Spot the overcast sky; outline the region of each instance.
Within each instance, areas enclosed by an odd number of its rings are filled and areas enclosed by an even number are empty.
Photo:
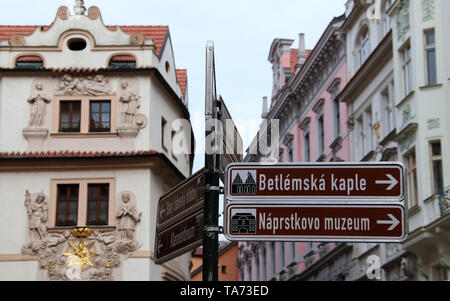
[[[217,90],[223,96],[244,140],[245,149],[256,133],[260,120],[263,96],[271,96],[272,82],[271,64],[267,61],[270,46],[274,38],[285,38],[295,40],[293,47],[298,48],[298,34],[302,32],[306,34],[306,47],[312,49],[333,17],[344,14],[346,0],[228,0],[224,1],[204,0],[166,0],[162,1],[144,0],[85,0],[86,8],[94,5],[99,7],[106,25],[169,25],[175,55],[176,67],[188,69],[188,82],[190,107],[197,143],[197,154],[203,150],[203,123],[205,79],[205,47],[208,40],[215,41]],[[0,25],[47,25],[53,21],[58,7],[64,5],[73,8],[74,0],[18,0],[10,1],[2,0],[0,11]],[[203,165],[203,155],[198,155],[193,171],[200,169]]]

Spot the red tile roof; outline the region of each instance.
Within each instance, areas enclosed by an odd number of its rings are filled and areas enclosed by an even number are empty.
[[[156,52],[159,57],[161,55],[161,51],[163,47],[168,34],[169,30],[168,26],[119,26],[123,32],[128,34],[139,33],[143,34],[145,39],[152,39],[156,47]],[[115,30],[116,26],[107,26],[108,30],[109,29]]]
[[[131,56],[123,55],[117,55],[119,56],[114,56],[111,61],[116,62],[136,62],[136,58],[130,55]]]
[[[154,150],[148,151],[140,151],[118,152],[98,152],[62,151],[33,152],[9,152],[0,153],[0,159],[25,159],[58,158],[89,158],[112,157],[129,157],[155,155],[162,154]]]
[[[145,39],[152,39],[155,44],[156,48],[156,52],[159,57],[163,46],[169,32],[168,26],[106,26],[110,30],[115,30],[120,27],[122,31],[128,34],[139,33],[143,34]],[[30,35],[34,32],[36,28],[41,27],[46,31],[50,26],[41,26],[35,25],[33,26],[0,26],[0,42],[5,40],[9,41],[12,35],[16,34],[25,35]]]
[[[298,62],[298,49],[291,49],[290,56],[290,61],[291,73],[293,74],[295,70],[295,68]],[[307,55],[307,59],[309,57],[312,51],[313,50],[306,50]]]
[[[187,70],[185,69],[177,69],[176,72],[177,80],[181,88],[183,94],[184,96],[186,92],[187,82]]]
[[[42,58],[38,56],[22,56],[17,59],[17,62],[42,62]]]
[[[32,34],[34,31],[38,26],[0,26],[0,41],[4,40],[8,40],[12,37],[11,36],[15,34],[28,35]]]
[[[290,63],[291,73],[293,74],[295,70],[295,66],[297,65],[298,59],[298,49],[291,49],[290,56]]]

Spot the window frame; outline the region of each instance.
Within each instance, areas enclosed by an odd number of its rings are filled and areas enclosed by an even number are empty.
[[[393,119],[393,96],[391,92],[390,84],[384,88],[380,94],[381,98],[381,107],[383,114],[382,118],[383,126],[382,135],[383,137],[387,137],[387,135],[391,133],[391,132],[394,128]]]
[[[431,175],[430,180],[431,178],[431,185],[433,194],[442,194],[444,191],[444,177],[443,162],[442,141],[440,140],[431,140],[433,141],[429,141],[429,153],[430,163]],[[435,178],[436,177],[435,173],[434,164],[436,162],[440,162],[440,175],[441,187],[437,187],[438,183],[436,183]],[[434,155],[433,152],[433,144],[437,144],[437,142],[440,146],[440,154],[438,155]]]
[[[357,148],[359,148],[359,151],[361,159],[365,156],[367,152],[366,151],[365,146],[366,148],[366,137],[364,123],[364,114],[362,114],[356,118],[356,134],[357,132],[356,138],[358,142],[356,144]]]
[[[382,21],[383,19],[383,37],[387,35],[389,33],[393,26],[393,20],[389,14],[388,13],[393,3],[393,1],[391,0],[385,0],[382,7],[383,16]]]
[[[72,227],[76,226],[78,219],[79,212],[78,211],[80,192],[80,186],[77,184],[58,184],[57,187],[56,203],[56,207],[55,226],[60,227]],[[74,224],[68,222],[73,220],[68,217],[72,215],[71,208],[71,203],[76,202],[76,211],[74,214],[76,219],[72,221],[76,223]],[[62,219],[60,224],[60,203],[65,203],[65,211],[64,215],[68,219]],[[68,193],[71,185],[73,189],[75,186],[77,190],[77,197],[72,196]],[[60,194],[60,188],[65,187],[67,192],[64,196]]]
[[[436,32],[434,28],[424,30],[424,52],[425,74],[425,81],[426,85],[430,86],[439,84],[438,83],[438,76],[437,67],[438,69],[437,61],[437,57],[436,36]],[[432,52],[434,52],[434,71],[433,69],[434,82],[430,82],[430,75],[432,71],[430,69],[430,59],[428,55]],[[433,33],[433,39],[434,39],[433,43],[429,44],[428,41],[428,35],[429,33]]]
[[[105,133],[103,132],[110,133],[111,131],[111,101],[109,100],[90,100],[89,103],[89,133]],[[103,122],[102,117],[103,119],[103,114],[109,114],[109,118],[108,125],[107,130],[101,130],[95,131],[92,125],[93,117],[92,119],[93,110],[92,105],[95,103],[99,104],[99,112],[95,112],[99,114],[99,123],[103,124],[106,122]],[[108,103],[109,105],[109,112],[105,112],[101,109],[103,109],[103,105],[105,104]]]
[[[419,202],[419,192],[417,166],[417,157],[415,149],[413,149],[407,153],[403,156],[405,164],[407,168],[407,176],[408,198],[408,206],[410,209],[416,206],[418,206]],[[412,159],[414,156],[414,160]]]
[[[109,183],[95,183],[97,184],[88,183],[88,187],[87,192],[88,192],[87,201],[87,220],[86,224],[89,226],[107,226],[109,217],[109,192],[110,188]],[[91,214],[90,205],[93,201],[96,203],[95,213],[97,221],[92,222],[90,220],[90,212]],[[102,224],[101,219],[103,213],[102,210],[102,205],[103,201],[107,203],[106,218]],[[101,193],[101,186],[105,186],[108,185],[108,197],[102,196]],[[93,198],[90,193],[92,187],[96,187],[98,194],[97,198]]]
[[[308,116],[302,123],[299,128],[300,131],[301,142],[302,158],[304,162],[310,162],[311,160],[311,145],[310,124],[311,120]]]
[[[405,98],[407,96],[414,91],[414,78],[412,54],[412,50],[410,42],[409,42],[400,50],[401,54],[402,73],[403,83],[404,94]]]
[[[49,228],[64,229],[68,228],[71,229],[75,227],[86,227],[88,224],[88,184],[109,184],[108,222],[107,225],[99,226],[92,225],[87,227],[94,228],[115,227],[115,222],[116,198],[115,196],[116,182],[115,178],[75,178],[73,179],[51,179],[50,184],[49,220],[48,222]],[[57,212],[57,199],[58,185],[79,185],[77,216],[77,222],[75,226],[57,226],[56,222]]]
[[[370,105],[365,109],[364,114],[364,129],[366,140],[367,145],[364,147],[367,149],[366,154],[372,150],[374,150],[375,145],[374,142],[374,134],[373,136],[374,131],[373,118],[372,113],[373,115],[372,105]]]
[[[368,25],[364,25],[366,26],[362,27],[359,33],[358,39],[359,45],[358,56],[359,54],[358,60],[358,64],[360,68],[366,61],[369,57],[371,53],[370,36],[370,31]]]
[[[52,136],[60,137],[65,137],[69,135],[74,136],[79,135],[83,137],[88,137],[92,136],[96,137],[100,136],[117,135],[117,127],[118,123],[117,116],[117,96],[113,95],[97,96],[67,96],[55,95],[53,103],[53,119]],[[81,101],[80,130],[79,132],[60,132],[61,108],[61,102]],[[110,130],[107,132],[90,132],[91,102],[106,102],[110,102]]]
[[[81,131],[81,124],[82,108],[82,104],[81,100],[63,100],[59,105],[59,133],[80,133]],[[69,104],[69,128],[73,128],[78,130],[71,131],[69,130],[65,131],[64,132],[62,123],[63,107],[63,103],[64,105]],[[74,104],[79,104],[79,116],[78,127],[75,127],[72,118],[73,120],[75,110],[74,109]]]

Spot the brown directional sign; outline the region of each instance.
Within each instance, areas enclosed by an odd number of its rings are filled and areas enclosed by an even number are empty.
[[[203,222],[203,211],[198,211],[185,218],[184,220],[169,227],[162,231],[157,230],[155,242],[155,249],[156,264],[162,264],[193,250],[202,244],[204,223]]]
[[[163,228],[171,224],[176,223],[194,211],[203,208],[204,202],[205,178],[207,171],[208,170],[204,168],[188,179],[182,182],[171,191],[162,197],[161,197],[158,205],[157,220],[157,228]]]
[[[350,201],[355,200],[379,200],[395,202],[403,201],[405,194],[404,179],[405,169],[402,163],[366,163],[362,164],[350,163],[339,163],[335,164],[327,163],[317,164],[283,164],[273,165],[245,164],[232,164],[227,167],[226,199],[231,202],[250,200],[261,200],[270,199],[295,201],[300,200],[325,200],[329,201],[340,200]]]
[[[402,206],[394,205],[389,206],[377,205],[366,206],[338,205],[289,205],[267,204],[263,205],[247,204],[231,204],[226,208],[225,227],[225,236],[232,241],[320,241],[325,242],[329,241],[374,242],[403,242],[407,237],[405,210]]]

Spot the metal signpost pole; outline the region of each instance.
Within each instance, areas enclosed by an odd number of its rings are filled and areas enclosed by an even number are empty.
[[[211,146],[206,145],[205,152],[205,165],[208,170],[206,177],[204,220],[205,226],[203,236],[203,281],[218,281],[218,261],[219,229],[218,225],[219,197],[220,190],[219,185],[219,176],[216,170],[216,165],[218,161],[216,152],[211,152]],[[205,141],[208,141],[208,137],[212,134],[215,129],[209,128],[208,130],[208,125],[211,120],[217,120],[216,96],[214,55],[214,45],[210,40],[207,44],[206,75],[206,89],[205,120],[206,127],[205,136]]]

